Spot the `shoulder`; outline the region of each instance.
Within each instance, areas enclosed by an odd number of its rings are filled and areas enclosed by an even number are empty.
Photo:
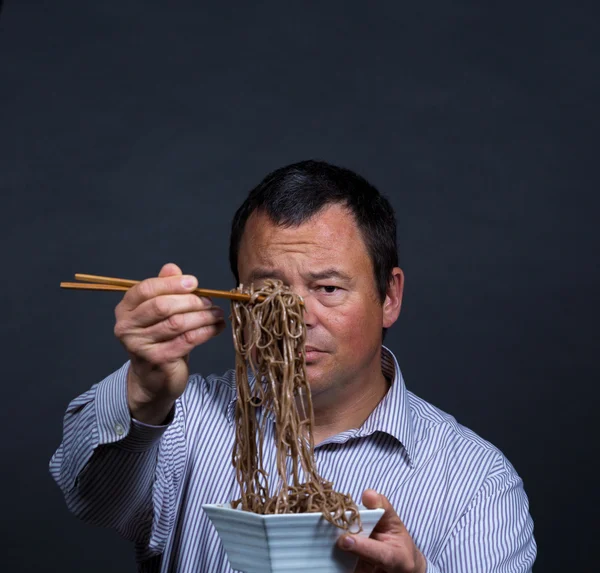
[[[420,460],[429,459],[432,455],[443,460],[445,467],[454,474],[455,478],[467,481],[477,490],[487,483],[492,483],[496,481],[519,480],[518,474],[500,449],[493,444],[459,422],[451,415],[408,391],[409,406],[412,418],[416,454]]]

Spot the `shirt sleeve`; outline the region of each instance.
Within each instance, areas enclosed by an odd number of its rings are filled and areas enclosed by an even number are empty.
[[[177,498],[185,467],[186,454],[184,409],[181,399],[177,401],[165,424],[161,426],[149,426],[131,418],[127,402],[127,375],[128,363],[70,403],[64,418],[63,440],[50,462],[50,473],[63,492],[68,508],[85,522],[114,529],[136,545],[137,559],[143,560],[163,552],[169,534],[174,524]]]
[[[426,573],[530,573],[536,557],[537,549],[533,534],[533,522],[529,512],[529,504],[521,479],[507,460],[500,455],[480,489],[456,525],[439,558],[435,563],[428,562]]]

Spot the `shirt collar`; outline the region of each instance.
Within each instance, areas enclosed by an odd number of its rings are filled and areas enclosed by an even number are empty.
[[[406,453],[409,465],[413,467],[414,455],[414,430],[412,417],[408,400],[408,394],[396,357],[387,347],[382,346],[381,353],[381,371],[391,384],[387,393],[360,428],[348,431],[328,439],[322,444],[343,442],[349,439],[365,437],[378,432],[386,433],[396,439],[403,447]],[[230,423],[234,422],[236,398],[232,398],[227,407],[227,418]],[[254,376],[248,371],[249,381],[251,388],[256,383]],[[266,412],[269,419],[274,422],[273,414]]]
[[[376,432],[383,432],[395,438],[405,449],[409,464],[413,466],[414,456],[414,426],[408,398],[408,394],[399,365],[393,353],[386,347],[382,345],[381,360],[381,367],[383,375],[391,382],[389,390],[364,423],[355,433],[355,437],[362,437],[370,435]]]

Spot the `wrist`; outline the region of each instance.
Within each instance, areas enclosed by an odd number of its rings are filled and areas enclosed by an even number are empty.
[[[127,381],[127,396],[128,406],[131,417],[145,424],[152,425],[162,425],[169,415],[174,405],[175,401],[172,397],[158,396],[149,392],[137,381],[137,377],[134,372],[130,368]]]
[[[132,418],[147,425],[156,426],[165,425],[173,408],[175,401],[170,401],[168,402],[159,402],[139,403],[135,404],[130,402],[129,406],[130,414]]]

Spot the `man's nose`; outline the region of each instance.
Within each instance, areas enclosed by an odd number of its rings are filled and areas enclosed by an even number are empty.
[[[317,320],[315,312],[315,306],[316,302],[313,297],[309,294],[303,295],[304,307],[304,311],[303,316],[306,327],[309,329],[313,327],[316,324]]]

